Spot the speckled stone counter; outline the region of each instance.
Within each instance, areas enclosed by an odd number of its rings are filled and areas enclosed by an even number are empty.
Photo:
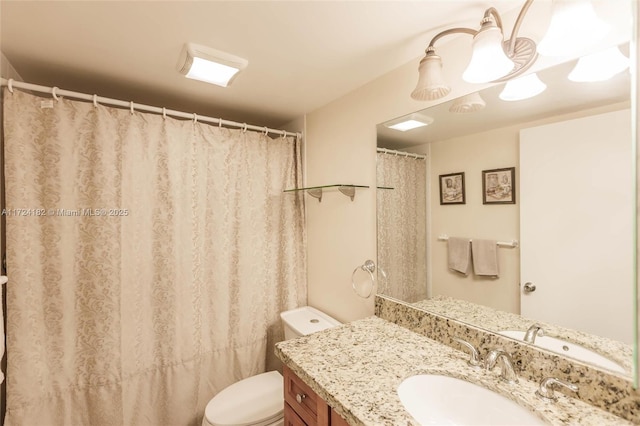
[[[276,345],[276,355],[339,414],[352,425],[390,426],[418,424],[404,408],[397,395],[397,388],[404,378],[421,373],[441,374],[464,379],[487,387],[531,410],[541,419],[552,425],[618,425],[631,424],[625,420],[576,399],[559,394],[559,400],[555,403],[545,403],[534,395],[538,384],[521,379],[518,384],[510,385],[499,380],[497,367],[494,371],[474,370],[466,364],[467,355],[407,329],[377,317],[370,317],[297,339],[281,342]]]
[[[633,389],[633,382],[629,377],[593,366],[540,348],[454,319],[421,309],[409,304],[378,295],[376,299],[375,311],[377,316],[419,334],[459,350],[460,344],[452,340],[453,337],[463,338],[484,353],[493,348],[499,347],[510,353],[519,371],[519,376],[536,383],[550,375],[578,386],[579,390],[576,394],[561,388],[558,392],[564,392],[586,403],[640,425],[640,391]]]
[[[630,377],[632,373],[633,348],[629,345],[610,339],[550,324],[532,320],[515,314],[496,310],[488,307],[461,300],[443,296],[436,296],[432,298],[413,303],[416,308],[421,309],[473,325],[480,325],[484,328],[495,333],[505,329],[526,331],[528,327],[535,323],[541,325],[544,331],[544,335],[555,337],[578,344],[595,351],[616,362],[624,368]]]

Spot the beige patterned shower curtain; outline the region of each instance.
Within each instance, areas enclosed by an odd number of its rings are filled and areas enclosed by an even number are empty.
[[[18,91],[4,93],[4,113],[8,284],[7,291],[7,425],[199,425],[207,400],[231,382],[273,368],[273,343],[281,337],[279,312],[306,303],[304,239],[302,198],[281,192],[301,182],[298,142],[290,137],[273,139],[260,133],[226,129],[210,125],[64,99],[54,101]]]
[[[427,298],[426,262],[426,160],[380,152],[377,155],[377,186],[382,187],[390,187],[394,189],[377,189],[377,247],[379,292],[386,295],[411,303]],[[382,275],[381,268],[386,276]]]

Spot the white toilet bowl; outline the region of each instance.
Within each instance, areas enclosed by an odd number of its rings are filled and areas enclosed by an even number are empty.
[[[246,378],[227,387],[210,400],[206,407],[202,426],[283,426],[284,392],[283,376],[277,371],[271,371]],[[304,307],[281,313],[285,331],[285,340],[302,336],[336,326],[340,324],[337,320],[311,307]]]

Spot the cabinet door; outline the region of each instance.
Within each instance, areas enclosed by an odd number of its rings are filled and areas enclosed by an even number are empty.
[[[345,420],[337,413],[332,409],[331,412],[330,421],[330,425],[333,426],[349,426],[346,420]]]
[[[285,403],[284,406],[284,426],[308,426],[304,422],[296,413],[289,404]]]

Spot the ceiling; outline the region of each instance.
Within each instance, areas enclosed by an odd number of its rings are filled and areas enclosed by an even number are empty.
[[[158,106],[259,125],[281,126],[342,96],[391,70],[419,57],[433,35],[442,29],[453,25],[478,27],[483,11],[492,5],[503,14],[522,5],[512,0],[485,1],[447,0],[401,1],[64,1],[4,1],[0,2],[0,49],[26,82]],[[250,64],[227,89],[184,78],[176,69],[179,54],[185,42],[198,43],[245,58]]]

